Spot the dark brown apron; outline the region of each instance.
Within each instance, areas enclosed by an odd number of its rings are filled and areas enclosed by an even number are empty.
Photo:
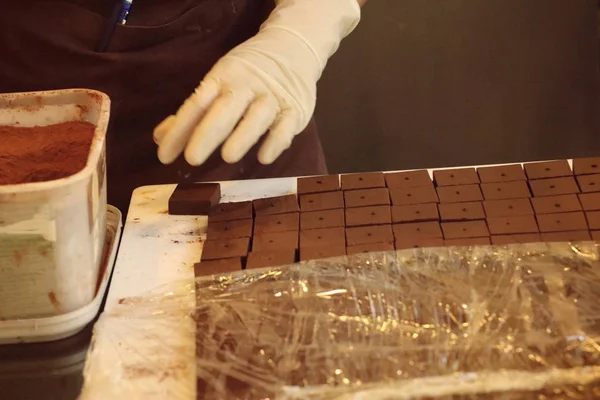
[[[117,27],[106,52],[99,53],[95,50],[114,6],[114,0],[23,0],[4,3],[0,14],[0,92],[32,91],[79,87],[97,89],[108,94],[112,101],[111,122],[107,138],[109,202],[126,212],[132,190],[139,186],[187,181],[228,180],[290,176],[326,173],[324,155],[314,122],[294,140],[292,147],[271,166],[263,166],[256,160],[258,145],[238,164],[230,165],[223,162],[218,151],[201,167],[189,167],[181,157],[173,165],[165,166],[158,161],[152,135],[153,127],[168,115],[174,113],[219,58],[232,48],[255,34],[272,8],[272,0],[138,0],[134,2],[127,25]]]

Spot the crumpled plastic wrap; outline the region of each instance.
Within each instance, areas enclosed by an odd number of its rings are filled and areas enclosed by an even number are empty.
[[[85,375],[85,394],[112,385],[114,398],[133,398],[140,382],[124,373],[125,363],[108,363],[101,361],[108,344],[99,345],[98,339],[119,337],[107,334],[109,320],[129,330],[129,337],[151,335],[145,341],[156,341],[156,351],[174,340],[164,328],[158,336],[139,322],[145,319],[175,329],[191,329],[189,343],[170,343],[188,349],[195,345],[195,370],[198,399],[585,399],[600,398],[600,266],[598,245],[565,243],[487,247],[424,249],[354,256],[257,271],[246,271],[214,280],[206,278],[178,286],[177,291],[162,287],[144,298],[126,299],[99,320]],[[151,358],[147,350],[137,361],[157,379],[165,378],[167,357]],[[155,398],[195,398],[196,390],[171,391]]]

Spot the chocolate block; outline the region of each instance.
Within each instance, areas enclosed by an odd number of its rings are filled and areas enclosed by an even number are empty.
[[[598,231],[592,231],[591,234],[592,240],[597,241],[595,242],[600,242],[600,230]]]
[[[201,258],[201,261],[245,257],[248,252],[250,238],[234,238],[236,239],[212,240],[204,242]]]
[[[524,165],[525,172],[529,180],[530,180],[571,176],[572,172],[569,164],[567,160],[560,160],[556,161],[528,163]]]
[[[519,163],[511,165],[487,167],[478,168],[477,170],[481,183],[495,183],[506,182],[523,181],[527,180],[523,168]]]
[[[342,190],[352,190],[361,189],[376,188],[385,187],[385,181],[383,173],[378,172],[376,173],[368,173],[352,174],[342,175],[341,178]]]
[[[347,246],[352,246],[373,243],[390,243],[394,241],[394,237],[393,235],[391,225],[379,225],[377,226],[373,226],[349,228],[346,229],[346,236]]]
[[[443,237],[439,222],[418,222],[420,223],[397,224],[393,226],[394,237],[396,241],[410,239],[408,240],[413,240],[417,238],[441,238]]]
[[[577,175],[600,174],[600,157],[595,157],[591,158],[581,158],[573,160],[573,170],[576,176]]]
[[[442,222],[441,226],[445,240],[452,239],[473,238],[486,237],[490,235],[485,221],[468,221],[466,222]]]
[[[246,219],[244,220],[239,220],[216,222],[208,225],[207,232],[207,240],[216,240],[237,238],[250,237],[252,236],[253,224],[253,219]]]
[[[492,235],[518,234],[525,233],[537,233],[539,231],[534,215],[521,215],[523,216],[499,217],[488,218],[487,223],[489,230]]]
[[[526,243],[533,243],[542,242],[541,237],[539,233],[529,233],[525,234],[501,235],[495,235],[491,237],[491,241],[493,245],[523,244]]]
[[[570,212],[572,213],[549,214],[537,215],[537,219],[540,230],[540,232],[557,232],[566,231],[587,230],[588,228],[585,215],[583,212]]]
[[[236,272],[242,270],[242,258],[232,258],[230,259],[224,259],[209,261],[204,261],[200,263],[196,263],[194,266],[194,273],[195,277],[198,277],[212,275],[225,275]]]
[[[258,251],[249,253],[246,265],[246,270],[283,266],[293,264],[295,261],[296,253],[296,249],[289,249],[285,250],[279,249],[280,250],[268,251]]]
[[[525,215],[533,215],[534,213],[530,200],[526,198],[519,199],[493,200],[487,200],[483,202],[484,209],[487,217],[503,217]]]
[[[253,238],[252,249],[253,252],[260,252],[280,250],[293,250],[298,249],[298,231],[289,231],[287,232],[281,232],[258,235]]]
[[[364,253],[387,252],[394,251],[395,249],[393,243],[369,243],[371,244],[356,245],[347,247],[347,254],[350,255]]]
[[[464,203],[447,203],[439,205],[439,212],[442,221],[453,221],[472,220],[485,219],[485,213],[481,202],[468,202]]]
[[[302,212],[300,215],[300,230],[306,230],[336,227],[345,227],[345,214],[343,209],[338,209],[336,210],[328,210],[309,212]]]
[[[573,194],[544,197],[538,197],[531,199],[534,209],[536,214],[545,214],[580,211],[582,210],[582,208],[577,195]]]
[[[370,207],[363,207],[346,209],[345,212],[346,226],[349,227],[362,226],[391,224],[391,213],[390,206],[374,206]]]
[[[480,190],[479,185],[475,184],[473,185],[451,186],[438,187],[437,192],[441,203],[471,202],[483,200],[482,194]]]
[[[347,208],[371,206],[382,205],[389,205],[390,203],[389,193],[387,188],[378,188],[374,189],[369,189],[345,191],[344,193],[345,207]]]
[[[253,210],[251,201],[241,202],[222,203],[214,205],[211,209],[210,208],[208,221],[209,225],[216,222],[249,219],[253,219]]]
[[[476,184],[480,182],[475,168],[459,168],[461,169],[438,170],[433,171],[433,177],[435,182],[437,186],[454,186]]]
[[[301,248],[300,253],[300,261],[316,260],[337,257],[346,256],[346,247],[338,244],[336,245],[330,245],[314,247],[307,247]]]
[[[579,199],[583,208],[583,210],[588,211],[593,211],[600,210],[600,193],[586,193],[584,194],[579,194]]]
[[[554,232],[545,232],[541,234],[541,237],[544,242],[569,242],[590,241],[591,237],[589,231],[585,230],[580,230],[578,231]]]
[[[404,189],[396,189],[390,190],[390,195],[393,205],[408,205],[432,203],[438,203],[438,198],[437,193],[432,184],[427,186],[423,186]]]
[[[289,231],[298,231],[299,227],[299,213],[289,213],[291,214],[269,215],[257,216],[254,225],[254,234],[255,236],[268,233],[284,232]]]
[[[420,170],[416,171],[412,171],[393,173],[387,173],[384,175],[387,186],[390,189],[403,189],[423,186],[427,186],[432,185],[432,181],[429,174],[427,170]]]
[[[483,246],[492,244],[489,237],[477,237],[473,238],[468,238],[446,239],[444,242],[445,246],[463,247],[470,246]]]
[[[345,234],[345,229],[342,227],[336,227],[332,228],[328,228],[300,231],[300,248],[318,247],[325,246],[341,246],[346,247]]]
[[[395,223],[414,222],[435,221],[439,220],[438,206],[434,203],[427,204],[422,204],[402,206],[391,206],[392,222]]]
[[[589,175],[577,176],[577,180],[582,193],[600,192],[600,173],[595,175]]]
[[[291,194],[289,195],[253,200],[254,212],[256,216],[283,214],[297,212],[299,211],[298,200],[296,194]]]
[[[169,214],[174,215],[208,215],[211,208],[220,201],[221,195],[220,185],[217,183],[195,183],[191,184],[178,184],[169,200]]]
[[[486,200],[514,199],[519,198],[530,198],[531,194],[525,181],[518,181],[514,182],[488,183],[481,184],[481,189]]]
[[[444,243],[443,239],[439,238],[406,238],[400,239],[395,241],[395,246],[397,250],[402,250],[416,248],[424,248],[443,247]]]
[[[318,193],[336,191],[340,191],[340,180],[339,175],[329,175],[325,176],[318,176],[302,178],[297,178],[297,191],[298,195],[314,193]]]
[[[565,177],[563,178],[557,178],[537,180],[529,182],[532,192],[535,197],[552,196],[571,194],[576,194],[580,192],[574,177]]]
[[[594,230],[600,230],[600,211],[594,211],[590,212],[586,212],[587,221],[589,226],[589,229]]]
[[[302,195],[300,198],[300,207],[302,212],[336,209],[344,209],[344,197],[341,191],[333,192],[314,194]]]

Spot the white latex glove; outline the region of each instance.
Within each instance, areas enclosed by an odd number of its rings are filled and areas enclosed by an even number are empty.
[[[224,142],[222,157],[228,163],[238,162],[261,137],[268,132],[268,136],[258,152],[259,161],[264,164],[271,164],[291,145],[293,138],[307,126],[313,114],[316,100],[316,84],[329,58],[337,49],[341,40],[355,28],[360,19],[360,8],[356,0],[277,0],[275,9],[261,28],[258,34],[235,48],[219,60],[191,96],[184,103],[176,114],[168,117],[154,130],[154,140],[159,145],[158,154],[160,161],[166,164],[172,163],[185,150],[186,161],[192,165],[201,165]]]

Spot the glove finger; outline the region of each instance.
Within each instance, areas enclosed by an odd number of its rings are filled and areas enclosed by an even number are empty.
[[[162,140],[166,133],[171,130],[175,123],[176,119],[175,115],[170,115],[157,126],[154,131],[153,136],[154,141],[158,146]]]
[[[230,135],[222,149],[222,156],[224,161],[230,163],[236,163],[249,151],[268,130],[273,124],[277,116],[279,109],[278,104],[275,98],[270,96],[265,96],[258,99],[250,105],[244,117],[232,134]]]
[[[205,80],[201,84],[191,96],[184,102],[175,115],[175,120],[171,129],[165,132],[160,140],[158,155],[159,160],[164,164],[169,164],[176,160],[183,151],[193,133],[195,128],[218,96],[221,88],[216,80]]]
[[[259,162],[266,165],[272,164],[284,151],[290,147],[298,125],[298,120],[295,114],[282,114],[280,118],[271,128],[271,130],[267,138],[259,150],[258,157]]]

